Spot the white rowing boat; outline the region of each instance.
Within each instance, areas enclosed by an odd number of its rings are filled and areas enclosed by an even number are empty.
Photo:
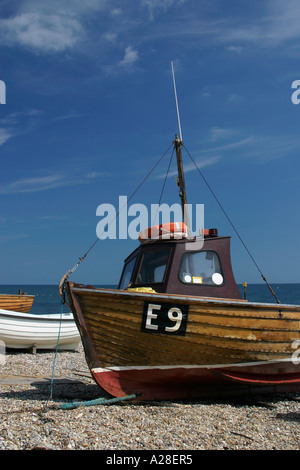
[[[21,349],[55,349],[59,338],[58,350],[73,350],[77,348],[80,342],[80,336],[72,314],[73,313],[53,314],[46,314],[40,315],[28,313],[22,313],[0,309],[0,340],[4,343],[6,348]]]

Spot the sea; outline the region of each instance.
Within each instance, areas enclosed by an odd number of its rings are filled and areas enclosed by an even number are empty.
[[[66,305],[62,305],[57,285],[0,285],[0,293],[9,294],[18,294],[20,288],[24,294],[25,293],[35,295],[35,297],[31,313],[37,314],[66,313],[70,311]],[[287,304],[300,305],[300,283],[295,284],[270,284],[274,292],[281,304]],[[248,284],[246,288],[246,299],[253,302],[272,303],[276,303],[276,300],[266,284]],[[118,286],[112,285],[99,285],[98,287],[114,289]],[[242,284],[238,284],[238,286],[243,297],[244,297],[244,288]]]

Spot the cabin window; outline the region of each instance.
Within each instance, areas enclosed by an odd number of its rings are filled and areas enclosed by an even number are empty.
[[[197,252],[187,252],[183,255],[180,267],[179,278],[184,283],[198,285],[200,284],[205,285],[212,285],[216,286],[221,285],[224,283],[220,262],[217,253],[210,251],[201,251]]]
[[[137,279],[136,284],[142,285],[155,283],[159,283],[163,282],[168,260],[169,258],[170,250],[163,251],[144,253],[142,262],[140,270]]]
[[[127,263],[124,269],[119,286],[119,289],[126,289],[128,286],[131,280],[132,275],[136,260],[136,258],[135,256],[132,260]]]

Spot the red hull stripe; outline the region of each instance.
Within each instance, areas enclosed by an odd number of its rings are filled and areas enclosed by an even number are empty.
[[[271,375],[253,374],[248,374],[229,372],[218,369],[217,373],[231,380],[249,384],[253,383],[260,384],[266,384],[270,385],[272,384],[279,385],[285,383],[287,384],[300,383],[300,373],[288,373],[275,375],[269,374]]]
[[[290,387],[288,391],[300,391],[300,365],[294,363],[290,360],[277,360],[243,364],[204,366],[187,365],[167,366],[149,366],[98,368],[92,369],[93,376],[98,385],[115,397],[119,397],[134,394],[142,400],[185,399],[196,398],[200,396],[209,396],[213,394],[224,395],[233,390],[236,394],[244,387],[259,388],[258,392],[276,387],[282,392],[284,388]],[[282,375],[283,361],[285,373]]]

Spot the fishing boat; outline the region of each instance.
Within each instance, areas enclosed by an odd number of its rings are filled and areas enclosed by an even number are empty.
[[[35,296],[26,294],[19,290],[19,294],[0,294],[0,309],[11,310],[17,312],[30,313],[34,300]]]
[[[60,292],[72,311],[81,336],[87,362],[93,378],[100,387],[115,397],[135,396],[136,401],[189,399],[253,393],[270,393],[300,391],[300,369],[298,355],[300,344],[300,305],[281,304],[261,271],[261,275],[275,298],[275,303],[261,303],[251,302],[242,297],[233,274],[230,253],[230,237],[219,233],[215,228],[202,230],[200,236],[190,236],[188,221],[184,216],[187,203],[181,149],[183,145],[182,138],[177,136],[173,143],[176,151],[178,174],[183,220],[166,226],[145,227],[140,235],[139,245],[126,259],[117,289],[107,289],[73,283],[68,279],[85,257],[64,275],[60,283]]]
[[[140,245],[126,258],[118,289],[113,290],[71,283],[65,275],[60,288],[68,295],[68,301],[78,327],[91,373],[98,385],[113,396],[118,397],[135,394],[137,400],[183,399],[239,393],[279,392],[300,390],[300,369],[297,350],[300,344],[300,306],[275,303],[261,303],[249,302],[242,297],[233,274],[230,255],[230,237],[218,234],[218,229],[207,229],[198,237],[189,237],[186,224],[170,224],[168,238],[166,226],[151,227],[140,234]],[[180,139],[175,139],[174,143],[180,168],[182,161]],[[185,189],[181,180],[182,202],[186,203]]]
[[[80,342],[80,336],[72,313],[54,314],[36,314],[16,312],[0,309],[0,341],[2,341],[7,349],[26,349],[34,351],[54,349],[57,347],[58,350],[73,350],[77,348]]]

